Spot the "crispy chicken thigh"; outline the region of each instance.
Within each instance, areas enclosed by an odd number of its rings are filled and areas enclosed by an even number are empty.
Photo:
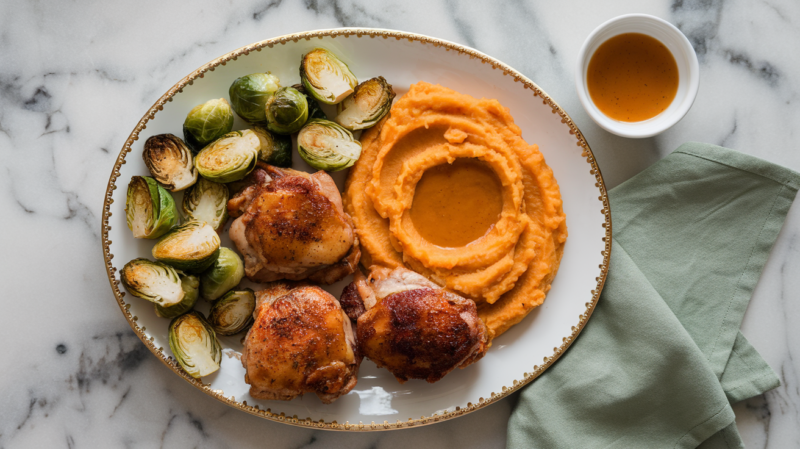
[[[256,294],[257,303],[254,315],[255,321],[245,338],[242,361],[246,371],[245,380],[250,386],[250,395],[256,399],[290,400],[305,393],[315,393],[325,403],[330,403],[353,388],[357,381],[357,373],[363,357],[358,353],[351,322],[335,297],[318,287],[302,283],[276,282]]]
[[[269,282],[281,279],[299,280],[306,279],[325,284],[336,282],[354,271],[360,257],[359,245],[351,219],[343,210],[341,196],[332,178],[323,171],[311,174],[290,169],[277,168],[260,162],[257,168],[237,186],[241,189],[228,203],[228,213],[237,220],[232,223],[229,234],[240,253],[244,256],[246,276],[254,282]]]
[[[370,278],[366,278],[357,270],[355,280],[343,292],[341,303],[350,317],[357,316],[357,339],[360,351],[380,367],[386,367],[402,384],[409,379],[424,379],[431,383],[438,381],[455,368],[463,368],[481,358],[486,352],[488,339],[485,325],[478,317],[475,303],[445,290],[418,274],[402,268],[392,269],[371,266]]]

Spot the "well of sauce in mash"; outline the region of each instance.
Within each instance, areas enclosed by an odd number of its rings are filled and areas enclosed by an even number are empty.
[[[444,164],[426,170],[416,186],[410,216],[416,230],[425,240],[437,246],[454,248],[463,246],[485,235],[497,221],[503,207],[501,184],[496,174],[483,163],[475,159],[459,158],[451,164]]]
[[[610,38],[598,47],[589,62],[587,76],[587,87],[593,102],[605,115],[613,119],[626,122],[642,121],[654,117],[665,110],[674,99],[678,89],[679,71],[674,57],[666,46],[656,39],[647,35],[638,33],[627,33]]]

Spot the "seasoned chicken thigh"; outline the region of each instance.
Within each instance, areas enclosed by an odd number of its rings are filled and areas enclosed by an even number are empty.
[[[250,395],[257,399],[290,400],[305,393],[315,393],[325,403],[330,403],[353,388],[357,381],[357,373],[363,357],[358,353],[351,322],[335,297],[318,287],[302,283],[275,282],[266,289],[256,293],[257,304],[254,314],[255,321],[245,338],[242,361],[246,371],[245,380],[250,386]]]
[[[241,190],[228,202],[228,213],[237,220],[232,223],[229,234],[240,253],[244,256],[246,276],[254,282],[269,282],[281,279],[299,280],[306,279],[327,284],[336,282],[354,271],[360,257],[359,245],[351,219],[343,210],[341,197],[332,178],[323,171],[311,174],[290,169],[277,168],[260,162],[257,168],[238,186]]]
[[[478,317],[475,303],[445,290],[418,274],[402,268],[392,269],[372,266],[370,276],[367,280],[360,272],[356,271],[356,279],[343,292],[341,303],[350,317],[357,315],[357,339],[360,351],[380,367],[386,367],[402,384],[409,379],[424,379],[431,383],[438,381],[455,368],[463,368],[481,358],[486,352],[488,339],[485,325]]]

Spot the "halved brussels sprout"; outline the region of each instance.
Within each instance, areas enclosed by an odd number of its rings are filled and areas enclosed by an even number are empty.
[[[338,124],[327,120],[313,119],[304,126],[297,137],[299,154],[307,163],[318,170],[337,171],[350,167],[357,161],[361,153],[361,143],[354,139],[352,133]]]
[[[188,114],[183,125],[184,141],[196,152],[200,150],[210,143],[231,131],[234,123],[234,115],[230,105],[224,98],[210,100],[193,108]]]
[[[172,192],[180,191],[192,185],[196,182],[198,174],[193,162],[191,150],[180,138],[172,134],[160,134],[149,137],[144,145],[143,158],[145,163],[156,181]]]
[[[197,183],[185,192],[183,197],[182,208],[184,216],[189,221],[204,221],[218,232],[222,230],[228,218],[227,207],[227,203],[229,199],[229,190],[226,185],[209,181],[202,177],[200,177]]]
[[[221,247],[217,258],[213,265],[201,274],[200,279],[200,293],[203,298],[210,301],[216,300],[222,296],[228,291],[237,286],[244,276],[244,265],[238,254],[229,248]]]
[[[198,273],[212,265],[219,255],[220,239],[216,231],[206,222],[192,221],[179,226],[161,238],[152,249],[152,255],[156,260],[170,265],[180,270]]]
[[[340,110],[335,121],[349,130],[356,130],[368,128],[374,125],[389,112],[395,94],[390,84],[382,77],[377,77],[359,84],[355,89],[354,93],[339,104]]]
[[[328,119],[327,115],[325,113],[321,108],[318,103],[313,97],[309,96],[305,88],[302,84],[296,84],[291,86],[292,87],[305,96],[309,106],[309,119],[315,118]]]
[[[275,134],[259,126],[254,126],[252,129],[259,138],[261,143],[259,157],[260,160],[274,166],[286,168],[291,167],[292,163],[292,142],[290,136]]]
[[[181,275],[181,286],[184,293],[183,299],[177,304],[168,307],[164,307],[158,304],[155,304],[155,312],[157,316],[164,318],[173,318],[182,314],[192,309],[196,303],[199,297],[199,280],[196,276],[188,275]]]
[[[211,181],[225,183],[242,179],[254,169],[257,163],[261,145],[260,138],[251,130],[246,130],[230,132],[208,145],[199,152],[195,158],[195,165],[200,175]]]
[[[177,211],[172,195],[152,178],[148,177],[133,176],[128,186],[125,210],[127,225],[135,238],[157,239],[170,230],[177,222]]]
[[[209,313],[208,321],[217,334],[227,336],[236,334],[244,330],[253,320],[253,314],[256,304],[254,292],[250,288],[238,291],[230,291],[218,301],[213,304]]]
[[[267,129],[272,132],[280,134],[290,134],[296,132],[305,124],[308,117],[309,110],[308,103],[305,96],[292,87],[282,87],[268,100],[265,108],[267,125]]]
[[[221,356],[221,347],[214,331],[202,314],[196,311],[192,311],[174,318],[169,325],[169,344],[175,358],[184,370],[191,376],[195,378],[203,377],[215,372],[220,368]]]
[[[229,96],[233,110],[244,120],[251,123],[262,123],[266,121],[265,110],[265,105],[267,101],[280,87],[280,80],[275,76],[269,73],[254,73],[236,79],[229,88]]]
[[[184,299],[185,294],[178,271],[172,267],[161,263],[142,258],[137,258],[127,263],[120,272],[120,280],[127,290],[134,296],[147,300],[164,307],[176,306]]]
[[[320,101],[327,104],[337,104],[351,94],[358,83],[357,79],[346,64],[330,51],[321,48],[317,48],[303,56],[300,69],[301,82],[306,88],[308,93]]]

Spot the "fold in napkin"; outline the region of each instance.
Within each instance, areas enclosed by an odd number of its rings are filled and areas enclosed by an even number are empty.
[[[722,147],[690,142],[609,193],[613,228],[611,261],[607,281],[595,311],[576,342],[553,366],[523,391],[508,423],[508,448],[604,448],[743,447],[736,428],[731,404],[777,387],[780,380],[738,330],[754,288],[800,184],[800,173]]]

